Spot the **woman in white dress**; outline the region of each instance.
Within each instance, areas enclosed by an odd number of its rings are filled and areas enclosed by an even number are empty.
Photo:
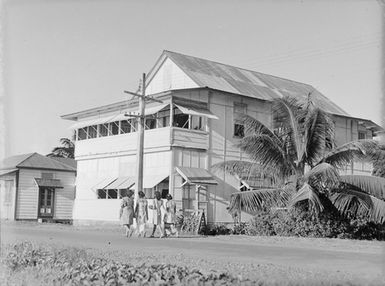
[[[145,197],[145,193],[141,191],[138,193],[139,197],[136,207],[135,211],[135,215],[137,223],[138,230],[138,234],[139,238],[141,236],[145,237],[146,236],[145,229],[145,225],[148,219],[148,205],[147,200]]]
[[[125,228],[125,234],[127,237],[132,235],[133,230],[131,229],[133,224],[134,212],[134,204],[133,191],[129,189],[126,195],[126,196],[122,198],[120,209],[120,219],[121,223]]]
[[[160,238],[164,237],[164,233],[162,225],[163,221],[162,220],[162,215],[163,201],[162,201],[160,192],[156,191],[155,193],[155,197],[151,205],[150,204],[148,208],[152,210],[152,214],[149,215],[149,222],[153,224],[153,229],[152,233],[150,237],[154,237],[155,232],[157,228],[159,228],[161,235],[160,233]]]

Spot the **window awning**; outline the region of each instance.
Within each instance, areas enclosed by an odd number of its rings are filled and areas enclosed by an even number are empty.
[[[174,102],[174,104],[182,113],[192,115],[201,116],[210,118],[215,119],[220,119],[215,115],[207,108],[207,104],[204,102],[202,102],[191,100],[179,98],[174,98],[173,104]]]
[[[70,126],[70,129],[78,129],[83,127],[95,125],[108,123],[109,122],[115,121],[114,118],[118,116],[116,115],[112,115],[114,116],[102,117],[89,120],[81,121],[80,121]]]
[[[102,188],[105,189],[128,189],[132,187],[135,183],[135,182],[134,178],[130,177],[118,177],[118,178],[109,184]]]
[[[58,179],[51,179],[35,178],[35,180],[38,186],[41,187],[61,188],[63,188],[63,185],[62,185],[60,180]]]
[[[17,171],[19,169],[8,169],[4,170],[0,170],[0,176],[6,175]]]
[[[145,115],[152,115],[160,111],[165,108],[165,107],[169,105],[169,103],[165,103],[155,106],[149,107],[145,109]]]
[[[106,189],[104,188],[114,182],[117,178],[115,177],[108,177],[103,179],[102,180],[91,188],[92,189],[96,191],[98,189]]]
[[[169,103],[164,103],[162,104],[145,108],[145,115],[152,115],[160,111],[169,105]],[[115,116],[111,119],[110,120],[109,122],[124,120],[130,119],[129,112],[126,112],[126,113],[122,113]],[[134,115],[138,115],[138,111],[136,110],[131,113]],[[127,117],[125,114],[127,113]]]
[[[199,168],[181,167],[176,167],[176,170],[187,182],[191,184],[204,185],[217,185],[218,183],[215,179],[213,175],[211,173],[204,169]]]
[[[167,173],[159,174],[157,175],[145,176],[143,180],[143,188],[152,188],[159,184],[161,182],[169,176],[169,175],[168,171]]]

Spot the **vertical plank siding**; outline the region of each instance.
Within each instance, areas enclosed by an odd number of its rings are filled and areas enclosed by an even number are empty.
[[[10,220],[14,220],[15,218],[15,207],[16,185],[16,173],[5,176],[0,177],[0,217],[1,219]],[[11,182],[12,186],[10,193],[6,193],[10,190],[7,190],[6,181]]]

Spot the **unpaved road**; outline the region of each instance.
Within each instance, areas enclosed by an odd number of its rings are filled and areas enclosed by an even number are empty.
[[[119,227],[91,228],[77,228],[72,226],[29,223],[2,223],[1,225],[1,243],[6,244],[26,240],[41,243],[84,248],[96,254],[134,264],[141,263],[168,263],[185,265],[206,270],[210,269],[242,275],[252,279],[262,278],[280,283],[284,281],[339,282],[350,282],[356,285],[385,285],[385,242],[358,241],[331,239],[284,238],[233,236],[201,237],[186,237],[161,239],[157,238],[126,238]]]

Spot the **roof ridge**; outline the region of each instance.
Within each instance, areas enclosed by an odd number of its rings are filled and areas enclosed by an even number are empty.
[[[240,67],[223,63],[220,62],[207,59],[194,56],[188,55],[182,53],[166,50],[162,51],[165,53],[171,53],[189,57],[202,60],[207,61],[225,66],[234,68],[241,69],[246,71],[260,74],[273,77],[280,79],[289,81],[311,87],[311,88],[315,89],[312,85],[298,81],[278,76],[265,73],[253,70]]]
[[[23,158],[25,159],[21,161],[14,167],[17,167],[30,158],[34,155],[38,153],[37,152],[33,152],[31,153],[27,153],[24,155],[29,155],[25,158]],[[21,156],[24,154],[19,155]]]

